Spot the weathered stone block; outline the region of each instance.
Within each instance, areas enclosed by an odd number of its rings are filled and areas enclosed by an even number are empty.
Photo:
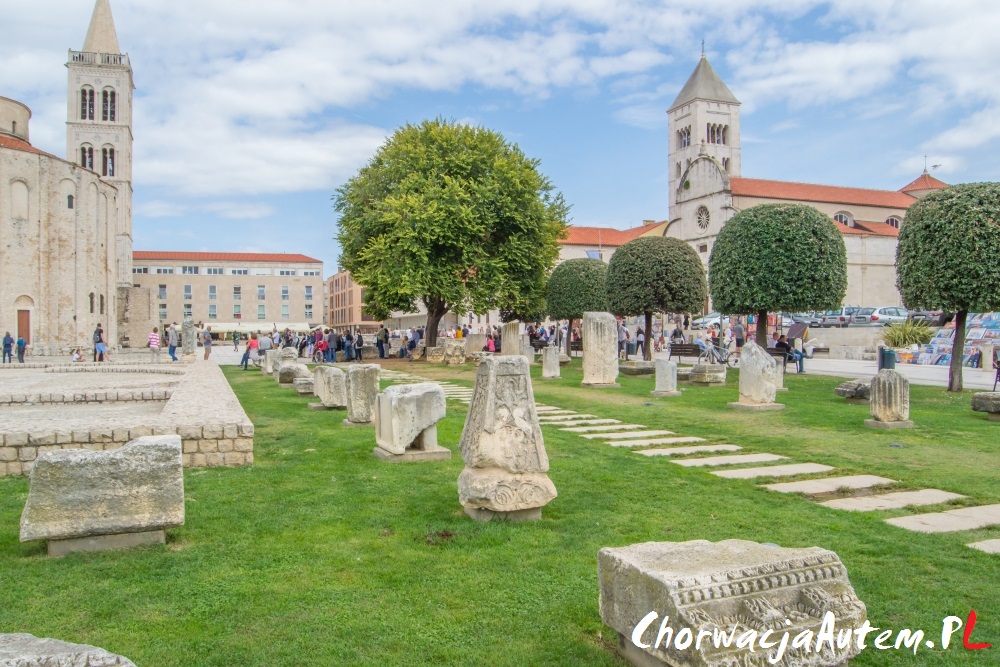
[[[739,394],[739,401],[735,403],[729,403],[730,408],[745,410],[778,410],[783,409],[784,405],[775,403],[777,384],[778,365],[775,359],[762,347],[750,340],[743,347],[740,355]]]
[[[320,406],[327,408],[346,408],[347,404],[346,376],[341,369],[330,366],[319,366],[314,369],[313,375],[314,379],[314,392],[320,400]]]
[[[436,424],[445,417],[446,405],[446,396],[442,387],[432,383],[419,383],[415,384],[390,386],[382,393],[377,395],[375,420],[376,440],[378,447],[391,455],[402,455],[409,450],[433,450],[437,447]]]
[[[506,356],[511,355],[522,355],[521,330],[521,322],[516,320],[510,322],[504,323],[501,328],[501,346],[500,355]]]
[[[370,423],[375,420],[376,400],[379,392],[380,368],[377,364],[361,364],[352,366],[347,370],[346,380],[348,421],[352,423]]]
[[[994,414],[1000,414],[1000,392],[978,392],[973,395],[971,407],[973,411],[984,412]]]
[[[264,352],[261,368],[262,373],[269,375],[273,373],[275,361],[278,357],[278,350],[270,349]]]
[[[877,428],[908,428],[914,426],[909,420],[909,383],[907,379],[892,369],[883,369],[871,380],[870,399],[869,403],[872,420],[866,420],[866,425]]]
[[[13,447],[2,447],[0,450],[0,462],[7,462],[14,461],[18,460],[18,449]]]
[[[310,396],[314,395],[314,380],[312,376],[308,378],[297,378],[293,380],[293,386],[296,392],[301,396]]]
[[[285,362],[279,367],[277,375],[277,381],[281,384],[293,384],[295,379],[304,378],[313,378],[312,374],[306,365],[294,362]]]
[[[48,638],[39,638],[29,634],[18,633],[16,634],[0,634],[0,665],[12,667],[60,667],[64,666],[121,667],[135,667],[134,663],[127,658],[107,652],[103,649],[89,645],[75,644]]]
[[[95,453],[78,450],[51,451],[39,458],[32,471],[27,502],[21,520],[21,542],[46,539],[65,539],[97,535],[151,531],[184,524],[184,496],[181,442],[179,435],[141,437],[114,451]]]
[[[453,366],[465,364],[466,358],[466,340],[448,340],[444,345],[443,362],[447,365]]]
[[[215,424],[211,425],[206,425],[202,427],[202,435],[201,437],[207,440],[217,440],[223,437],[224,429],[222,425]]]
[[[552,347],[547,347],[542,350],[542,379],[557,379],[561,377],[560,356],[560,352],[558,348]]]
[[[705,385],[724,385],[726,381],[727,366],[720,364],[700,364],[692,367],[689,372],[689,381],[694,384]]]
[[[502,356],[483,360],[477,373],[476,382],[461,440],[461,450],[465,467],[458,480],[459,499],[469,516],[486,521],[494,516],[540,508],[557,496],[556,489],[547,475],[549,464],[535,406],[527,359],[515,356]],[[532,513],[528,518],[539,518],[540,514]]]
[[[677,364],[666,359],[655,359],[655,388],[651,395],[655,397],[673,397],[682,395],[677,388]]]
[[[733,665],[764,667],[778,650],[759,647],[754,654],[734,641],[729,647],[715,645],[712,641],[686,642],[684,627],[695,637],[701,632],[742,635],[752,631],[755,642],[769,629],[776,646],[787,631],[787,649],[773,664],[789,667],[831,667],[843,665],[860,651],[854,641],[841,648],[824,642],[818,650],[814,639],[807,654],[804,648],[792,648],[790,640],[804,630],[817,634],[824,622],[835,622],[837,629],[862,627],[868,612],[849,582],[845,568],[835,553],[817,547],[795,549],[767,546],[741,540],[727,540],[715,543],[702,540],[679,543],[646,543],[600,550],[598,557],[601,620],[619,633],[619,649],[634,665],[684,667],[718,667]],[[670,631],[657,640],[664,617]]]
[[[444,360],[445,351],[444,346],[433,346],[431,347],[427,347],[425,352],[426,356],[426,361],[429,363],[442,363]]]
[[[583,385],[598,387],[615,386],[619,369],[618,362],[618,331],[616,319],[610,313],[592,312],[584,312],[582,328],[583,346]]]
[[[633,360],[619,364],[619,370],[624,375],[632,376],[653,375],[655,372],[655,361]]]

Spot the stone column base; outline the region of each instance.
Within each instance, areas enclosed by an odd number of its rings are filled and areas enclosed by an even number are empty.
[[[905,421],[901,421],[885,422],[874,419],[868,419],[864,422],[867,427],[877,429],[905,429],[914,427],[914,422],[909,420]]]
[[[488,522],[492,520],[515,522],[536,521],[541,519],[542,508],[540,507],[508,512],[497,512],[492,510],[481,508],[474,508],[466,507],[465,512],[469,517],[477,521]]]
[[[621,385],[618,383],[612,383],[608,384],[600,383],[582,383],[583,387],[603,389],[604,388],[619,388]]]
[[[760,404],[755,404],[735,402],[731,402],[727,404],[728,408],[744,411],[774,411],[783,410],[786,406],[783,404],[772,403]]]
[[[346,427],[353,427],[374,426],[374,421],[364,422],[353,422],[348,419],[344,419],[341,424]]]
[[[311,410],[322,411],[336,409],[331,406],[327,406],[322,403],[309,403],[307,407]],[[339,409],[346,409],[346,405],[345,407]]]
[[[682,392],[678,391],[652,391],[650,396],[657,397],[677,397],[682,395]]]
[[[384,462],[396,463],[399,462],[414,462],[433,461],[450,460],[452,456],[452,452],[448,449],[437,445],[428,445],[423,449],[408,449],[402,454],[394,454],[380,447],[375,447],[372,452],[377,458]]]
[[[89,552],[119,549],[156,544],[165,544],[165,530],[160,530],[141,532],[94,536],[47,541],[48,556],[59,557],[76,552]]]

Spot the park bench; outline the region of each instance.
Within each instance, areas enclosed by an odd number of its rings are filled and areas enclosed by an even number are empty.
[[[669,350],[668,360],[676,355],[679,359],[683,357],[699,357],[703,350],[699,346],[690,344],[671,343]]]

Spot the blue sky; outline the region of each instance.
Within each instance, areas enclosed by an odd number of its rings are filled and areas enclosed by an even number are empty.
[[[896,190],[920,174],[926,154],[936,176],[951,183],[1000,179],[1000,39],[1000,4],[992,0],[841,0],[833,3],[804,0],[468,0],[348,2],[232,0],[111,0],[121,48],[130,54],[135,72],[134,236],[136,249],[298,252],[318,257],[332,275],[338,252],[330,197],[400,124],[438,116],[480,124],[499,131],[534,158],[570,204],[574,224],[625,228],[667,217],[667,108],[697,63],[704,38],[710,62],[742,102],[743,176]],[[31,4],[0,0],[6,31],[0,47],[0,93],[32,107],[31,143],[58,156],[65,153],[66,49],[81,49],[93,5],[91,0],[52,0]]]

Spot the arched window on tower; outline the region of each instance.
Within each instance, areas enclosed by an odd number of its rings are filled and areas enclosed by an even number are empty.
[[[115,173],[115,150],[111,147],[104,147],[102,150],[102,175],[105,176],[114,177]]]
[[[95,295],[92,291],[89,295],[90,311],[91,314],[93,314],[95,310]]]
[[[902,223],[901,219],[896,216],[891,216],[886,219],[885,223],[892,227],[898,229],[900,228]]]
[[[75,200],[73,195],[68,195],[67,198],[67,208],[69,209],[73,209],[74,207]]]
[[[104,295],[100,295],[99,299],[100,305],[100,314],[104,316],[105,308],[105,299]]]
[[[85,120],[94,120],[94,110],[95,94],[93,89],[85,86],[81,91],[80,119]]]
[[[728,132],[729,128],[728,125],[722,128],[722,132],[721,143],[724,145],[728,145]]]
[[[841,211],[834,215],[833,218],[835,221],[850,227],[854,227],[854,218],[850,213],[845,211]]]
[[[102,94],[102,121],[116,121],[116,92],[112,89],[105,89]]]
[[[677,134],[678,138],[678,142],[679,148],[685,148],[690,146],[691,142],[691,133],[690,126],[688,126],[679,130]]]
[[[94,168],[94,162],[93,147],[84,143],[80,150],[80,162],[81,166],[92,171]]]
[[[729,173],[729,168],[730,162],[729,158],[723,158],[722,160],[722,164],[723,168],[726,173]]]
[[[676,175],[679,179],[682,175],[682,166],[681,162],[678,161],[676,164]]]

